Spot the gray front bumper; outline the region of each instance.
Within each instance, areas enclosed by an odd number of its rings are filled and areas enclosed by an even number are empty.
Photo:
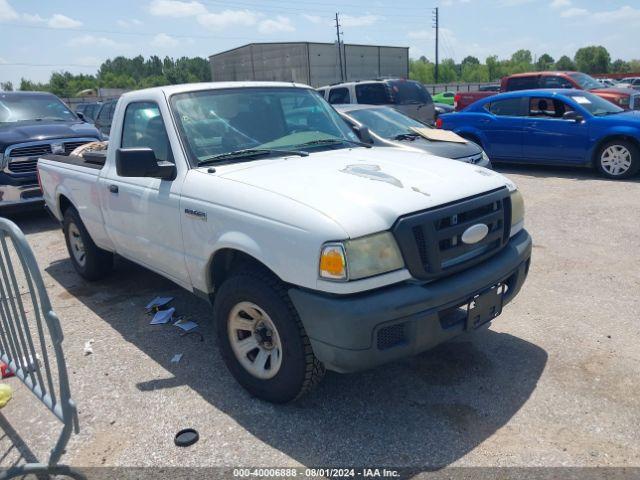
[[[39,186],[36,182],[35,184],[13,185],[0,185],[0,209],[4,210],[18,208],[22,206],[33,206],[40,205],[44,203],[41,190]]]
[[[475,295],[499,283],[507,284],[508,288],[504,298],[504,305],[512,300],[519,291],[528,273],[532,246],[531,236],[524,230],[514,236],[500,252],[483,263],[462,272],[431,283],[406,283],[360,294],[345,296],[334,296],[295,288],[289,289],[289,294],[310,339],[315,356],[329,369],[340,372],[349,372],[361,370],[422,352],[466,331],[466,318],[457,307],[466,305]]]

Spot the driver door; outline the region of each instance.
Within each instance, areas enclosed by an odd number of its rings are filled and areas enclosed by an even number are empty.
[[[523,155],[527,160],[540,163],[552,163],[565,164],[584,163],[590,142],[588,136],[588,126],[587,121],[577,122],[573,119],[569,120],[562,119],[565,113],[575,111],[572,106],[560,100],[547,97],[530,97],[524,130]],[[582,111],[577,113],[582,115]]]
[[[101,180],[100,190],[107,232],[114,243],[118,254],[169,277],[181,285],[188,286],[189,280],[185,262],[180,221],[180,189],[186,170],[186,165],[176,165],[178,173],[175,180],[168,180],[145,177],[122,177],[118,175],[115,164],[115,155],[117,148],[149,147],[153,150],[158,160],[175,163],[172,147],[165,126],[169,122],[156,101],[132,101],[121,107],[124,111],[122,128],[115,124],[112,132],[120,137],[111,139],[114,148],[109,148],[108,168]]]

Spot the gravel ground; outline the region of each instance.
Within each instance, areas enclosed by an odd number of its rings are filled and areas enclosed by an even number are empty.
[[[253,399],[236,384],[222,363],[211,324],[210,306],[161,277],[125,261],[119,261],[115,273],[106,281],[90,284],[78,277],[71,266],[60,230],[44,213],[14,218],[26,234],[42,270],[52,303],[62,322],[73,398],[79,407],[81,433],[71,439],[64,461],[75,466],[298,466],[391,465],[423,468],[438,466],[640,466],[640,324],[638,320],[640,281],[640,230],[638,207],[640,180],[609,182],[588,171],[510,168],[505,172],[519,184],[527,203],[527,227],[534,239],[534,256],[529,278],[521,293],[489,330],[480,331],[417,357],[358,374],[342,375],[329,373],[319,388],[294,405],[276,406]],[[14,397],[0,415],[5,434],[0,440],[0,467],[46,457],[60,424],[13,378]],[[173,326],[150,326],[143,307],[156,293],[176,296],[176,309],[203,324],[204,341],[194,336],[181,337]],[[174,446],[173,435],[184,427],[195,427],[200,433],[200,442],[184,450]],[[85,356],[82,347],[92,338],[94,354]],[[179,364],[169,363],[175,353],[185,354]]]

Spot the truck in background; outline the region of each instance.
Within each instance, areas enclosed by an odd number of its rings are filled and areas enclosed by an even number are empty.
[[[631,88],[605,87],[594,78],[584,73],[568,71],[564,72],[556,71],[548,71],[544,72],[535,72],[516,74],[502,78],[500,88],[500,92],[547,88],[561,88],[587,90],[605,99],[626,110],[640,110],[640,92]],[[476,101],[498,93],[498,92],[479,91],[477,92],[458,92],[454,98],[454,106],[456,111],[460,111]]]
[[[36,178],[36,166],[38,157],[47,154],[69,155],[74,149],[84,144],[101,139],[100,133],[91,125],[84,121],[75,114],[55,95],[43,92],[0,92],[0,211],[4,213],[43,203],[42,194]]]

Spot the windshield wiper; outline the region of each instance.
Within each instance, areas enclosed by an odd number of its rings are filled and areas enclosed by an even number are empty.
[[[207,158],[199,162],[198,165],[205,165],[209,163],[215,163],[221,161],[254,158],[260,156],[265,156],[277,154],[278,155],[298,155],[304,157],[309,156],[308,152],[297,150],[284,150],[260,148],[248,148],[215,155]]]
[[[403,133],[395,136],[393,139],[396,140],[409,140],[414,139],[420,136],[418,133],[408,132],[407,133]]]
[[[330,145],[335,144],[346,143],[364,147],[369,148],[373,147],[370,144],[362,142],[345,139],[335,138],[329,139],[322,139],[306,142],[302,144],[296,145],[299,147],[303,147],[319,145]]]

